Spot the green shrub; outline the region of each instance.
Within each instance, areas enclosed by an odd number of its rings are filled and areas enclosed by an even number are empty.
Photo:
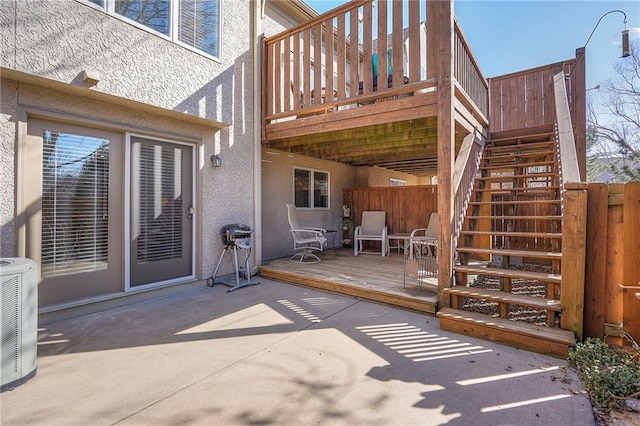
[[[588,391],[594,405],[607,411],[615,407],[619,407],[624,398],[640,392],[640,356],[637,345],[633,341],[635,353],[616,346],[610,346],[603,339],[588,338],[583,342],[577,344],[575,348],[570,350],[568,360],[569,365],[577,369]]]

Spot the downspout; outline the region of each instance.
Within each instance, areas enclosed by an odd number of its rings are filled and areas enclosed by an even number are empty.
[[[254,156],[254,175],[253,184],[254,192],[253,196],[254,212],[254,230],[253,241],[255,261],[254,266],[257,272],[257,266],[261,265],[262,261],[262,201],[261,192],[262,186],[261,182],[262,178],[261,167],[262,163],[261,158],[261,55],[260,24],[262,20],[265,0],[253,0],[253,17],[252,34],[251,34],[253,46],[253,92],[254,114],[253,118]]]

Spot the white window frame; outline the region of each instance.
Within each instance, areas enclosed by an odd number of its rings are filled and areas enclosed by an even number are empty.
[[[116,0],[103,0],[104,6],[97,5],[89,0],[75,0],[81,3],[102,11],[116,18],[126,22],[134,26],[179,45],[206,57],[220,62],[220,58],[222,49],[222,0],[218,0],[218,11],[219,15],[218,20],[217,36],[218,40],[218,56],[213,55],[179,40],[179,33],[178,29],[179,23],[179,9],[178,4],[180,0],[170,0],[170,5],[169,34],[168,36],[134,20],[128,18],[115,12],[115,4]]]
[[[293,203],[298,209],[307,210],[330,210],[330,204],[331,186],[330,171],[301,167],[293,166],[293,170],[292,189],[293,193],[292,195]],[[321,173],[326,174],[327,178],[327,206],[316,207],[314,201],[315,201],[312,190],[308,191],[309,203],[309,207],[301,207],[297,206],[296,201],[296,188],[295,190],[296,172],[298,170],[308,171],[311,174],[309,175],[310,181],[310,186],[313,187],[315,180],[315,173]]]

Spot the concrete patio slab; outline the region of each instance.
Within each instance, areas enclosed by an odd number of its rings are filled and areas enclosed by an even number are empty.
[[[227,286],[201,287],[110,310],[40,325],[37,375],[23,385],[0,395],[2,425],[54,425],[269,424],[353,424],[500,425],[595,424],[590,404],[577,377],[562,360],[441,331],[437,319],[353,298],[260,279],[261,285],[226,293]]]

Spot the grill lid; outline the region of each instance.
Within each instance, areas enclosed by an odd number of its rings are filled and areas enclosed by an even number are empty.
[[[247,246],[247,241],[250,241],[252,235],[253,231],[249,225],[243,224],[235,223],[223,226],[220,231],[222,243],[226,245],[237,245],[241,241],[246,241],[242,244]],[[250,246],[250,242],[248,243]]]

